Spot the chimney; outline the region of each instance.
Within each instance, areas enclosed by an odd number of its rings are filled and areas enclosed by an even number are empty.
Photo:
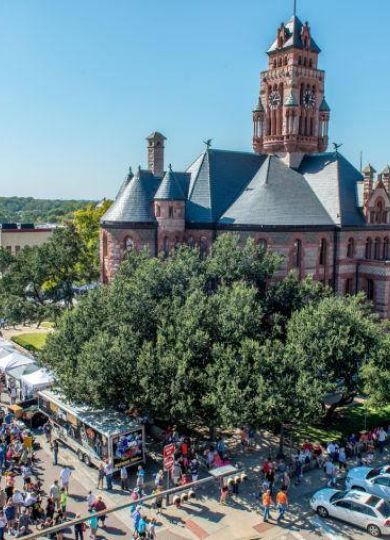
[[[147,152],[148,150],[148,168],[155,176],[162,177],[164,174],[164,142],[167,138],[159,132],[154,132],[145,139],[148,141]]]
[[[364,183],[363,196],[364,204],[365,206],[370,197],[373,190],[373,182],[376,171],[372,165],[368,164],[363,170],[362,172],[364,177]]]
[[[381,178],[385,188],[388,194],[390,194],[390,166],[388,165],[387,164],[383,170],[382,170],[381,174]]]

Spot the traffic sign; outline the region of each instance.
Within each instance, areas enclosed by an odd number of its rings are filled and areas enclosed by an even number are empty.
[[[174,443],[170,443],[172,444],[165,445],[163,451],[163,458],[164,470],[166,471],[170,471],[173,469],[174,463],[174,456],[175,450],[176,448]]]

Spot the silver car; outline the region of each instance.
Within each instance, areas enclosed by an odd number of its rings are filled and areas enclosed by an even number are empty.
[[[324,518],[330,516],[341,520],[364,529],[371,535],[375,537],[379,537],[390,533],[390,504],[380,498],[361,491],[350,490],[348,491],[343,491],[327,488],[319,491],[314,494],[310,501],[311,508]]]
[[[347,489],[355,489],[365,491],[383,498],[388,501],[390,501],[390,466],[379,467],[381,468],[359,467],[352,468],[348,473],[345,484]]]

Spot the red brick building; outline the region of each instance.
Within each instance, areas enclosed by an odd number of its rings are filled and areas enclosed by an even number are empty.
[[[319,49],[312,36],[310,26],[293,16],[290,21],[278,27],[276,39],[268,51],[268,69],[261,73],[258,104],[253,112],[253,152],[236,152],[213,149],[209,147],[183,172],[164,168],[165,137],[156,131],[148,137],[148,170],[138,169],[135,174],[130,171],[113,204],[101,220],[101,257],[102,281],[112,279],[127,250],[147,247],[152,255],[162,252],[168,253],[175,245],[185,242],[198,245],[201,251],[207,251],[217,236],[227,231],[236,231],[244,242],[248,235],[284,256],[280,276],[295,268],[301,277],[309,275],[328,284],[341,294],[364,290],[382,317],[390,318],[390,235],[389,218],[390,169],[387,165],[378,176],[370,164],[361,173],[336,150],[327,153],[330,110],[325,98],[325,73],[318,68]]]

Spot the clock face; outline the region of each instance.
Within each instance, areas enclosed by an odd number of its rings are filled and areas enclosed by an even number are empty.
[[[269,95],[269,104],[270,108],[276,108],[280,105],[281,101],[281,97],[278,91],[276,90],[274,91],[272,91]]]
[[[303,95],[303,104],[305,108],[314,108],[316,103],[316,98],[315,94],[311,91],[310,90],[306,90]]]

